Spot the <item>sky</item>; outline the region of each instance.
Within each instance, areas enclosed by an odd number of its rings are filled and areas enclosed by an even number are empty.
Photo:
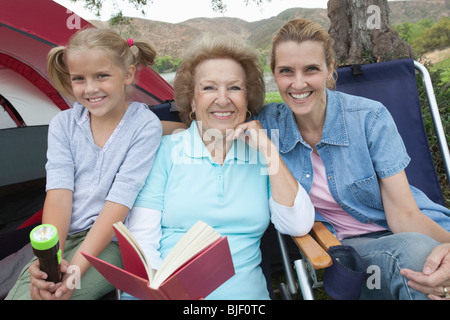
[[[161,21],[172,23],[179,23],[195,17],[236,17],[251,22],[269,18],[277,15],[287,9],[296,7],[309,8],[320,8],[327,9],[327,0],[276,0],[266,1],[259,7],[255,5],[252,1],[246,6],[244,0],[223,0],[227,7],[227,11],[223,14],[212,11],[211,0],[148,0],[148,5],[144,8],[146,15],[142,16],[139,9],[137,10],[125,0],[114,0],[121,8],[124,16],[145,18],[145,19]],[[86,20],[100,19],[94,15],[94,14],[83,8],[83,1],[78,1],[78,3],[74,3],[69,0],[54,0],[58,3],[71,10]],[[108,20],[115,11],[111,5],[106,5],[106,3],[112,4],[114,1],[106,0],[102,12],[101,20]]]

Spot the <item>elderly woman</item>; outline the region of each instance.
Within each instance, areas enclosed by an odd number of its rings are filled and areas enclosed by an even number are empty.
[[[314,215],[313,207],[305,191],[292,176],[284,164],[275,145],[271,142],[258,121],[244,122],[262,107],[265,93],[263,76],[258,63],[258,56],[240,40],[226,36],[216,37],[204,37],[189,50],[178,70],[174,84],[176,104],[181,116],[189,127],[183,132],[164,137],[156,157],[154,165],[130,215],[129,227],[144,248],[152,266],[157,269],[161,261],[190,227],[199,220],[206,222],[228,239],[236,274],[206,298],[211,299],[269,299],[266,282],[261,269],[260,239],[271,221],[281,232],[297,236],[306,234],[312,226]]]

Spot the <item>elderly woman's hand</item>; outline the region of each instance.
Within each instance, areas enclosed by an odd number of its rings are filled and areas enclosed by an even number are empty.
[[[259,151],[263,156],[264,156],[266,163],[269,176],[278,173],[282,161],[280,156],[278,150],[277,146],[272,142],[258,120],[254,120],[237,125],[234,131],[229,133],[227,136],[228,139],[233,139],[235,140],[239,138],[243,139],[249,146]]]
[[[400,273],[411,281],[407,282],[409,286],[418,291],[428,294],[430,299],[437,300],[450,300],[450,243],[445,243],[436,247],[429,256],[426,261],[422,272],[418,272],[408,269],[402,269]]]
[[[236,126],[236,128],[228,133],[227,138],[235,140],[239,138],[243,139],[249,146],[261,152],[267,152],[271,146],[271,141],[267,135],[265,131],[258,120],[254,120],[248,122],[242,123]]]

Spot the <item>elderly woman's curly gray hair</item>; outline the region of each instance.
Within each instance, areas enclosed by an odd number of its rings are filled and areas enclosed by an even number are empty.
[[[248,109],[253,114],[257,114],[263,107],[265,95],[265,87],[264,76],[257,52],[242,40],[234,36],[228,35],[214,35],[206,34],[201,37],[188,48],[184,55],[183,60],[177,70],[174,82],[174,92],[175,104],[184,123],[190,125],[191,120],[189,114],[192,110],[192,103],[194,95],[195,77],[195,72],[198,65],[205,60],[220,58],[229,58],[234,60],[240,64],[245,71]]]

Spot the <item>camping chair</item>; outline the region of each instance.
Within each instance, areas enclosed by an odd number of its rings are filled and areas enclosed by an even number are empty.
[[[441,189],[431,155],[423,123],[415,70],[421,75],[424,85],[448,181],[450,177],[450,160],[449,151],[429,73],[423,65],[410,59],[392,61],[338,68],[337,90],[336,90],[377,100],[384,104],[391,113],[405,144],[408,153],[412,160],[409,166],[405,170],[410,184],[420,189],[434,202],[445,205]],[[314,300],[313,288],[319,287],[323,285],[317,278],[315,270],[326,268],[332,264],[332,260],[326,251],[332,246],[341,244],[322,223],[316,222],[310,235],[293,239],[300,250],[301,258],[293,262],[298,279],[298,285],[294,279],[294,275],[288,254],[284,235],[277,234],[282,254],[282,259],[286,275],[286,284],[280,284],[280,292],[283,299],[291,299],[291,295],[297,294],[299,287],[304,300]]]

